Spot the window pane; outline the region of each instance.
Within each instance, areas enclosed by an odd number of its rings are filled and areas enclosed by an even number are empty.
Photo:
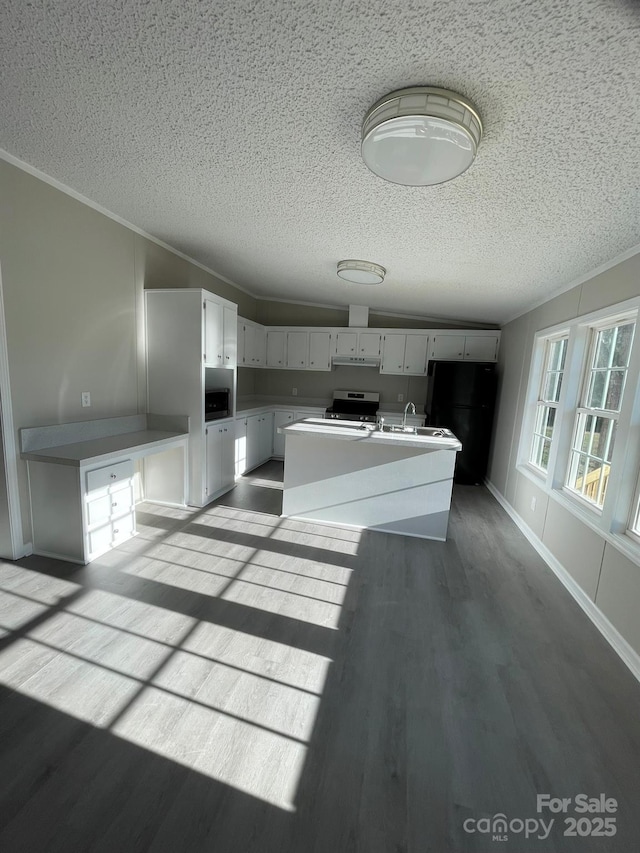
[[[591,455],[603,459],[605,452],[611,423],[609,419],[601,418],[592,418],[594,435],[593,436],[593,442],[590,451]]]
[[[566,352],[567,338],[552,342],[550,348],[549,369],[554,371],[563,370],[564,368]]]
[[[610,361],[612,350],[613,339],[615,332],[615,328],[598,331],[596,337],[596,354],[594,364],[595,368],[606,368],[610,366]]]
[[[629,323],[625,325],[617,327],[617,333],[612,364],[613,367],[626,367],[628,364],[634,328],[634,323]]]
[[[586,406],[592,408],[604,408],[606,386],[607,384],[608,372],[604,371],[595,371],[591,374],[589,390],[587,397]]]
[[[594,429],[594,416],[581,414],[578,419],[578,430],[576,438],[575,447],[584,452],[590,452],[590,449],[593,437]]]
[[[542,439],[542,450],[540,463],[540,467],[547,471],[549,457],[551,446],[551,441],[547,439]]]
[[[609,410],[615,411],[619,411],[620,409],[626,374],[626,370],[612,370],[609,375],[609,382],[604,407]]]
[[[582,492],[584,481],[584,475],[586,467],[586,457],[573,451],[570,480],[569,483],[570,487],[577,491]]]
[[[541,438],[538,434],[534,434],[532,442],[532,446],[530,460],[532,463],[539,466],[540,462],[541,454]]]

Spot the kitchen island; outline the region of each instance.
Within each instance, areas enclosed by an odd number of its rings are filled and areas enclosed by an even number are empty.
[[[449,430],[425,428],[417,431],[403,431],[399,428],[383,430],[369,424],[310,418],[280,427],[279,431],[285,436],[285,453],[283,515],[312,521],[352,526],[442,541],[446,539],[456,455],[463,445]]]

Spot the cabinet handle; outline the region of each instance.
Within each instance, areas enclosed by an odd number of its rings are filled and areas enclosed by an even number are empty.
[[[112,473],[110,475],[111,480],[112,479],[116,479],[117,477],[117,475]]]
[[[118,505],[118,503],[114,501],[112,503],[112,507],[117,507]]]
[[[120,532],[118,528],[114,528],[113,533],[116,534]]]

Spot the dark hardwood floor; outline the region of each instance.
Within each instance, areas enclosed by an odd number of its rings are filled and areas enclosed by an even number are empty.
[[[0,851],[135,853],[445,853],[449,851],[608,851],[622,853],[640,850],[640,686],[484,487],[455,487],[448,542],[440,543],[280,519],[282,466],[272,461],[244,479],[234,490],[204,510],[180,511],[143,504],[138,513],[139,536],[85,568],[37,557],[0,565],[0,758]],[[537,795],[565,798],[603,794],[618,801],[615,814],[588,813],[576,837],[565,836],[566,817],[583,818],[571,803],[566,814],[537,811]],[[501,813],[510,825],[506,840],[493,840],[491,819]],[[597,817],[615,817],[615,837],[584,834],[598,829]],[[555,822],[546,837],[537,819]]]

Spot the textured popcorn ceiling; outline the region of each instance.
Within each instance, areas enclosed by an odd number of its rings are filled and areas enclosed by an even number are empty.
[[[490,322],[506,319],[640,242],[640,5],[630,0],[243,0],[2,0],[0,38],[0,147],[258,295],[333,305],[364,304],[379,310]],[[407,188],[386,183],[369,172],[359,154],[360,122],[371,103],[394,89],[422,83],[459,90],[477,103],[486,130],[475,164],[460,179],[434,188]],[[336,262],[345,258],[364,258],[384,265],[389,273],[382,287],[344,284],[335,275]]]

